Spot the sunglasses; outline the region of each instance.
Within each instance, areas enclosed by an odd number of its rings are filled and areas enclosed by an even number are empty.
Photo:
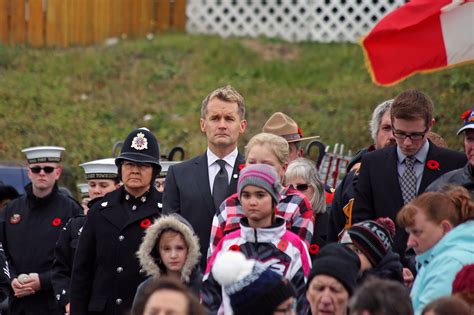
[[[298,184],[296,185],[292,185],[294,188],[301,192],[303,192],[307,190],[308,190],[309,186],[308,184]]]
[[[30,167],[31,172],[35,174],[39,174],[43,169],[44,173],[49,174],[53,172],[56,168],[51,166],[47,166],[43,167],[36,166],[34,167]]]

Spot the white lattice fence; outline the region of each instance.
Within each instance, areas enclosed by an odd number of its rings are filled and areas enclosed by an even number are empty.
[[[224,37],[233,36],[245,36],[254,37],[261,36],[281,38],[290,41],[346,42],[356,42],[360,36],[365,35],[381,17],[406,2],[406,0],[268,0],[188,0],[186,9],[187,21],[187,31],[193,33],[217,34]]]

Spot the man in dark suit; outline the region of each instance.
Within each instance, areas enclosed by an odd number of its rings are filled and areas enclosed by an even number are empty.
[[[454,169],[462,167],[466,162],[466,157],[461,153],[438,147],[427,139],[427,135],[430,131],[434,123],[433,114],[433,103],[428,96],[417,90],[408,90],[397,96],[392,105],[391,112],[392,131],[396,141],[397,145],[378,150],[363,156],[359,178],[355,190],[355,200],[353,212],[353,223],[381,217],[388,217],[395,221],[397,213],[403,206],[416,196],[424,192],[428,185],[443,174]],[[406,232],[398,226],[394,241],[394,248],[404,259],[407,237]]]
[[[236,192],[239,166],[245,163],[244,157],[237,150],[238,137],[246,130],[247,124],[245,117],[245,106],[243,97],[231,86],[225,86],[210,93],[202,103],[200,125],[202,132],[206,134],[208,147],[205,153],[187,161],[170,167],[167,174],[163,200],[163,213],[179,213],[190,222],[200,240],[201,254],[201,268],[205,269],[207,253],[213,217],[222,201],[227,197]]]

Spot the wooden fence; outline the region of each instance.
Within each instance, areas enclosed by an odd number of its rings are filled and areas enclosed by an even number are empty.
[[[123,36],[132,37],[143,36],[149,33],[165,31],[171,29],[184,30],[186,22],[185,14],[186,0],[0,0],[0,44],[28,44],[35,47],[48,46],[66,47],[72,45],[87,45],[101,42],[106,38]]]

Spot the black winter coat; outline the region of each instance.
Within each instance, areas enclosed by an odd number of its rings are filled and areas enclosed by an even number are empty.
[[[33,195],[31,183],[25,187],[26,194],[10,202],[7,206],[0,220],[0,236],[10,268],[11,280],[21,274],[38,273],[40,281],[41,290],[32,295],[21,298],[10,297],[10,314],[61,314],[65,313],[56,303],[52,289],[51,278],[55,245],[63,226],[71,217],[82,213],[82,208],[77,202],[59,191],[56,185],[50,195],[43,198],[38,198]]]
[[[71,315],[98,314],[122,315],[130,309],[137,287],[145,278],[145,274],[140,269],[138,260],[135,254],[138,249],[144,235],[145,230],[154,220],[160,216],[159,203],[161,203],[161,195],[153,188],[143,196],[135,198],[127,193],[124,186],[105,195],[102,200],[94,205],[88,214],[87,219],[81,234],[73,266],[71,285]]]

